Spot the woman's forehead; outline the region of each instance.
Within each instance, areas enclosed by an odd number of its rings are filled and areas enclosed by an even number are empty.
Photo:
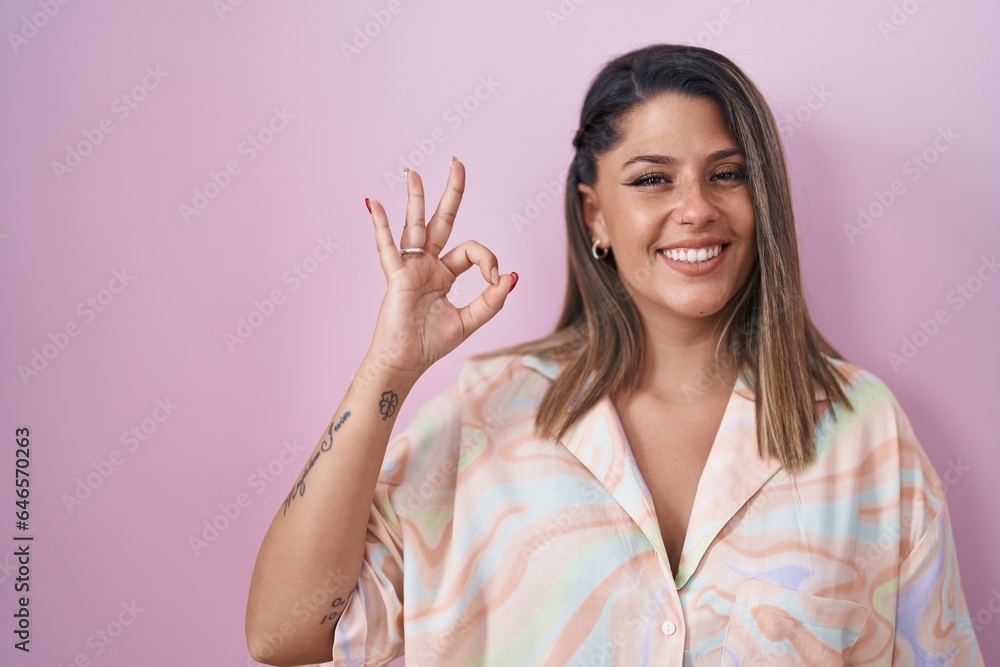
[[[680,108],[666,101],[650,101],[623,120],[619,142],[603,158],[620,169],[639,162],[660,164],[666,166],[688,160],[693,160],[710,162],[743,154],[738,143],[732,135],[721,109],[712,100],[695,100],[694,105]]]
[[[677,141],[691,137],[693,131],[697,136],[714,135],[730,137],[727,121],[720,106],[711,98],[704,96],[693,97],[671,92],[666,92],[638,105],[622,116],[621,127],[623,141],[634,142],[662,139],[673,139]]]

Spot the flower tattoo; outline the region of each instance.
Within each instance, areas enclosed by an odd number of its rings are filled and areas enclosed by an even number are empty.
[[[385,421],[394,414],[398,405],[398,397],[396,393],[392,391],[387,391],[382,393],[379,406],[381,415]]]

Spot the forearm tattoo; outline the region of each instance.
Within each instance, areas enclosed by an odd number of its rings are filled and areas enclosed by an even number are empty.
[[[300,477],[286,498],[284,504],[283,515],[287,512],[288,508],[295,497],[304,495],[306,488],[305,479],[317,460],[324,452],[329,451],[333,443],[333,434],[339,430],[351,415],[350,411],[346,411],[335,424],[332,421],[327,434],[324,438],[318,450],[308,461]]]
[[[383,421],[389,419],[395,412],[398,405],[398,395],[390,390],[382,393],[379,406]]]

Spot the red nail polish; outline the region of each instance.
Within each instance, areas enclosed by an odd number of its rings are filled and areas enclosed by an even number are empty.
[[[369,197],[368,199],[366,196],[365,201],[366,206],[368,209],[369,213],[373,212],[371,210],[371,209]]]
[[[515,272],[511,272],[511,275],[513,279],[513,282],[510,290],[511,292],[515,288],[519,278],[518,274]]]

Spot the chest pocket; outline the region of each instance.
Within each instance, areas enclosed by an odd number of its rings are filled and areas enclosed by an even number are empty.
[[[844,665],[868,620],[872,610],[853,601],[819,597],[803,593],[751,578],[742,578],[737,591],[734,609],[728,625],[723,648],[722,665],[736,667],[751,665],[758,667],[786,665]]]

